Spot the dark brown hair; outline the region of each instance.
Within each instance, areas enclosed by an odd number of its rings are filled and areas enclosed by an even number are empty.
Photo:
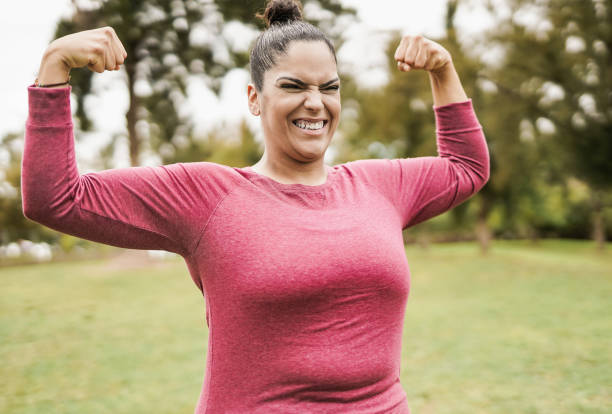
[[[267,5],[263,14],[259,13],[255,16],[265,21],[267,29],[259,35],[250,54],[250,68],[251,78],[257,90],[262,91],[264,73],[274,65],[276,57],[286,53],[287,46],[292,41],[322,41],[326,43],[337,64],[335,49],[330,39],[316,27],[302,20],[302,6],[299,0],[270,0]]]

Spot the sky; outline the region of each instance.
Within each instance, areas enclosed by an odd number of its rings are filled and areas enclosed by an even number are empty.
[[[0,67],[3,98],[0,102],[0,136],[10,132],[22,132],[27,116],[27,86],[32,84],[36,77],[42,56],[52,37],[56,22],[71,11],[71,0],[26,0],[19,2],[2,2],[0,9],[0,50],[3,56],[3,63]],[[338,51],[339,68],[357,72],[363,85],[372,86],[382,83],[385,75],[381,68],[384,61],[381,30],[398,29],[407,34],[421,34],[428,38],[443,35],[444,11],[446,0],[430,0],[426,2],[411,0],[342,0],[346,5],[355,7],[362,22],[349,29],[346,34],[350,40]],[[93,88],[100,93],[86,101],[86,105],[96,108],[93,119],[98,131],[89,135],[76,146],[77,158],[81,172],[93,171],[97,151],[113,133],[125,131],[125,112],[127,108],[127,93],[122,86],[123,70],[94,75]],[[238,70],[230,72],[219,99],[206,90],[202,82],[194,81],[189,84],[188,111],[196,122],[196,132],[203,132],[220,120],[234,121],[244,117],[256,130],[259,120],[248,113],[246,98],[246,85],[249,81],[246,71]],[[457,19],[459,28],[468,35],[477,33],[491,23],[479,8],[460,8]],[[127,143],[118,147],[114,167],[128,166]],[[152,158],[142,164],[155,164],[156,160]],[[368,51],[367,57],[363,53],[364,49]]]

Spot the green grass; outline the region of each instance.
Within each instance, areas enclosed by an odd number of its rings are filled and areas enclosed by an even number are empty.
[[[605,256],[594,254],[591,243],[570,241],[544,241],[536,245],[525,242],[496,242],[490,255],[482,258],[475,244],[433,245],[430,251],[407,248],[413,283],[407,308],[402,359],[402,382],[408,394],[411,407],[418,413],[612,413],[612,259],[609,248]]]
[[[475,243],[432,245],[428,251],[411,245],[406,249],[413,282],[406,312],[401,378],[413,414],[510,413],[607,413],[612,405],[612,245],[602,256],[595,253],[591,243],[575,241],[543,241],[538,244],[514,242],[495,242],[489,255],[482,257]],[[207,335],[204,302],[181,260],[156,267],[120,270],[109,268],[101,261],[92,261],[0,268],[0,413],[192,413],[199,394],[204,371]]]
[[[188,275],[185,265],[178,261],[158,268],[119,270],[105,268],[105,262],[90,261],[70,264],[65,263],[0,269],[0,284],[2,291],[0,310],[0,360],[0,413],[193,413],[202,382],[207,344],[204,301]]]

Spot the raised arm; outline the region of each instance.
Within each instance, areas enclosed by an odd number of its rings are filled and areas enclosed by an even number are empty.
[[[189,255],[197,244],[208,219],[215,207],[229,191],[232,185],[231,168],[213,163],[181,163],[152,167],[148,166],[112,169],[80,175],[76,164],[70,103],[70,87],[49,88],[30,86],[28,90],[29,108],[22,165],[22,206],[26,217],[56,230],[90,240],[125,248],[167,250],[185,256]],[[38,82],[43,84],[64,82],[68,74],[63,69],[72,65],[87,65],[93,70],[100,72],[110,68],[117,68],[122,59],[110,56],[113,52],[120,53],[118,45],[112,46],[107,29],[94,33],[90,31],[73,34],[70,39],[61,38],[50,45],[41,65]]]
[[[399,70],[406,72],[413,70],[426,70],[429,74],[436,118],[436,129],[438,157],[424,157],[399,161],[402,171],[403,185],[418,189],[410,201],[411,208],[405,217],[405,225],[410,226],[446,211],[468,199],[485,185],[489,177],[489,155],[484,134],[475,114],[472,105],[463,88],[449,52],[439,44],[420,35],[414,36],[407,35],[402,38],[395,54]]]
[[[400,217],[402,228],[406,228],[438,215],[465,201],[481,189],[489,179],[489,155],[485,137],[473,109],[472,103],[465,94],[449,53],[439,44],[421,36],[403,36],[395,54],[399,70],[406,72],[414,70],[427,70],[430,76],[436,121],[436,133],[438,156],[407,158],[362,160],[353,164],[363,173],[366,179],[390,200],[396,208]]]

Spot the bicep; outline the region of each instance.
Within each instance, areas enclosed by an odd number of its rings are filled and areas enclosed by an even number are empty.
[[[197,222],[193,222],[195,192],[190,189],[190,181],[186,180],[180,164],[174,164],[166,166],[122,168],[84,174],[63,182],[51,181],[30,185],[30,193],[38,194],[39,202],[30,204],[29,210],[23,210],[27,217],[56,230],[79,237],[98,242],[125,248],[167,250],[183,255],[189,252],[197,234]],[[56,192],[48,185],[54,182],[56,186]]]
[[[463,163],[449,157],[422,157],[390,160],[396,164],[395,168],[399,178],[397,182],[396,197],[401,216],[403,229],[407,228],[448,211],[468,199],[479,190],[486,181]]]

